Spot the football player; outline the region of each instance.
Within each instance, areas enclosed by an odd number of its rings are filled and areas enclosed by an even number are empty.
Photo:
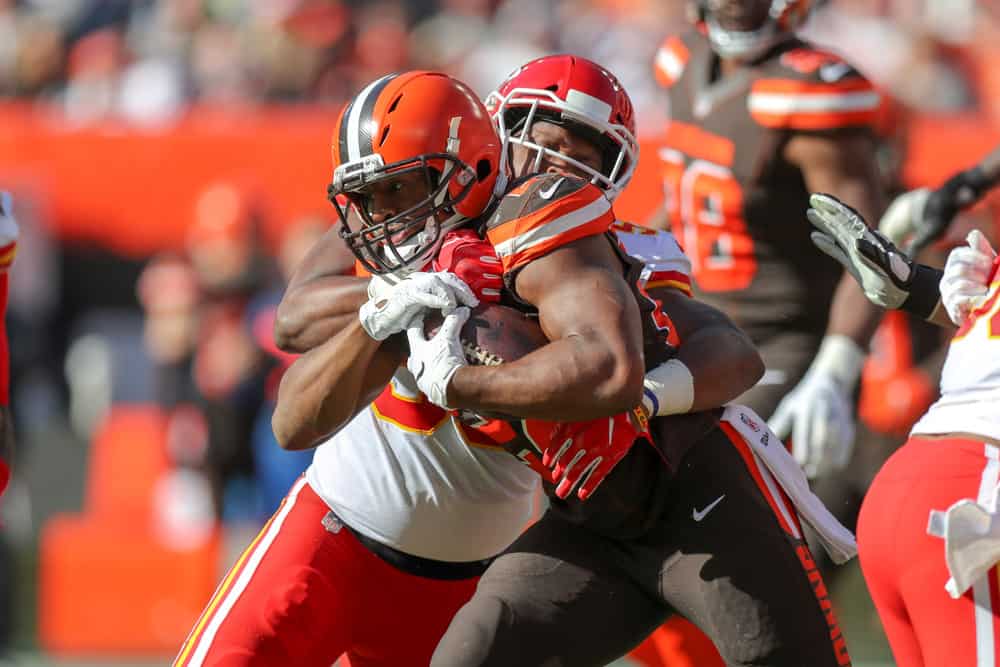
[[[670,119],[660,153],[666,194],[665,223],[674,231],[692,262],[696,295],[729,314],[759,347],[767,368],[763,381],[739,400],[766,417],[778,436],[791,438],[792,451],[810,477],[821,477],[844,467],[851,456],[854,438],[853,392],[878,315],[851,280],[834,265],[815,261],[809,243],[809,229],[802,216],[810,191],[829,192],[854,203],[871,220],[884,210],[875,163],[876,144],[872,130],[881,99],[876,89],[845,60],[795,38],[794,30],[807,18],[812,0],[699,0],[693,3],[697,28],[665,40],[656,57],[655,75],[669,97]]]
[[[551,509],[486,570],[471,601],[458,613],[435,652],[432,665],[545,664],[601,665],[628,651],[673,611],[679,611],[707,631],[728,660],[780,664],[848,664],[850,659],[792,507],[776,485],[780,483],[831,542],[837,542],[833,521],[813,496],[791,491],[807,489],[801,471],[753,412],[736,406],[724,412],[692,405],[652,420],[651,446],[632,446],[590,500],[561,496],[546,484]],[[522,99],[527,110],[514,110],[511,128],[519,140],[512,148],[513,165],[529,165],[481,227],[500,257],[505,301],[537,314],[552,342],[518,361],[493,367],[467,366],[457,334],[461,309],[429,340],[418,323],[407,330],[410,349],[407,365],[423,395],[438,406],[545,419],[576,419],[579,403],[591,400],[595,394],[586,378],[598,356],[587,357],[619,336],[634,325],[623,315],[631,278],[619,284],[615,275],[630,275],[628,256],[608,251],[608,225],[591,217],[605,208],[598,193],[612,181],[610,169],[597,178],[581,168],[622,165],[618,155],[607,161],[601,140],[586,148],[585,132],[566,136],[584,118],[622,125],[615,104],[596,104],[574,93],[574,62],[565,62],[528,92],[501,96]],[[666,333],[667,315],[632,294],[640,306],[646,368],[653,373],[678,354]],[[544,148],[575,146],[579,149],[573,163]],[[534,431],[528,419],[523,422],[526,438],[546,446],[546,433]],[[611,400],[603,399],[585,408],[588,413],[606,409]],[[762,451],[785,460],[770,459],[774,468],[762,468]],[[739,631],[750,625],[759,630],[751,640]],[[616,614],[607,614],[607,600],[615,600]]]
[[[513,541],[529,519],[538,476],[502,448],[512,432],[503,422],[466,424],[425,398],[401,363],[406,352],[397,335],[416,313],[500,298],[500,263],[490,245],[477,236],[453,235],[442,241],[428,235],[477,220],[494,205],[494,187],[502,172],[500,143],[484,109],[467,87],[443,75],[417,72],[384,77],[363,90],[341,114],[334,140],[334,195],[350,196],[343,227],[354,251],[377,272],[372,279],[331,275],[328,254],[340,238],[325,238],[300,267],[278,312],[278,343],[305,352],[284,376],[273,424],[280,440],[289,448],[311,447],[334,430],[336,434],[320,446],[306,477],[295,485],[279,511],[223,581],[181,651],[176,664],[329,664],[345,651],[356,665],[425,665],[452,615],[470,596],[489,559]],[[724,402],[756,380],[755,351],[728,326],[728,344],[745,358],[729,369],[729,396],[697,393],[692,400]],[[594,467],[588,480],[562,470],[563,490],[592,490],[606,472]],[[603,418],[605,437],[611,426],[630,446],[638,429],[628,415]],[[675,246],[665,246],[659,264],[678,269],[677,280],[685,281],[683,257]],[[618,407],[613,404],[586,416],[608,415]]]
[[[884,308],[901,309],[943,326],[959,326],[948,350],[941,381],[941,396],[912,428],[909,440],[883,465],[866,495],[858,521],[858,538],[862,570],[898,664],[902,667],[991,665],[997,661],[998,601],[997,564],[1000,560],[1000,522],[997,517],[997,498],[1000,487],[1000,304],[1000,260],[978,229],[969,234],[968,245],[951,251],[944,272],[913,262],[883,235],[869,231],[860,214],[831,196],[813,195],[809,218],[821,231],[813,234],[816,245],[839,261],[854,276],[872,302]],[[975,196],[961,199],[962,206],[983,193],[980,188]]]

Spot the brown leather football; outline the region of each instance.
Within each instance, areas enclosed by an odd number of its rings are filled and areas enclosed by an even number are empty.
[[[517,360],[549,342],[535,318],[528,317],[517,309],[493,303],[483,303],[473,309],[461,332],[461,339],[468,363],[475,365],[494,365]],[[443,317],[438,310],[425,316],[425,331],[428,336],[435,334],[443,321]]]

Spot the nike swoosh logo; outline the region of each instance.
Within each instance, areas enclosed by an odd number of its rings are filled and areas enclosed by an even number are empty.
[[[418,382],[421,378],[425,370],[425,364],[422,362],[420,362],[420,367],[418,371],[414,376]]]
[[[560,178],[552,185],[547,189],[538,191],[540,197],[547,200],[551,198],[561,183],[565,179]]]
[[[713,509],[725,498],[725,494],[722,495],[702,510],[700,512],[697,508],[693,508],[692,513],[692,517],[695,522],[699,522],[703,520],[708,513]]]

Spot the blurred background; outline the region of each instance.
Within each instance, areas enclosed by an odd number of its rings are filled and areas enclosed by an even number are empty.
[[[336,218],[324,197],[329,176],[329,135],[340,105],[368,81],[393,69],[426,68],[449,71],[484,95],[518,64],[547,53],[574,52],[600,62],[619,77],[636,103],[644,156],[633,184],[616,206],[619,218],[643,222],[662,199],[653,155],[669,110],[657,92],[651,64],[661,39],[686,28],[683,0],[0,0],[0,189],[12,190],[22,236],[10,286],[11,385],[18,449],[12,486],[0,505],[0,664],[167,664],[220,578],[312,456],[278,450],[269,429],[276,384],[289,359],[275,349],[271,337],[274,310],[291,267]],[[817,10],[805,31],[810,39],[847,56],[887,93],[883,161],[887,189],[938,185],[954,170],[971,165],[1000,138],[1000,5],[970,0],[831,0]],[[861,415],[870,431],[897,445],[933,395],[939,346],[906,343],[903,328],[889,324],[880,333],[863,383]],[[892,663],[855,565],[831,584],[856,666]],[[996,202],[987,202],[953,228],[952,243],[972,225],[996,231]],[[906,397],[885,406],[885,388],[910,383]]]

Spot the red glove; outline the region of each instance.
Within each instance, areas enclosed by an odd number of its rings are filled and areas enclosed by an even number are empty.
[[[577,495],[580,500],[587,500],[638,440],[652,441],[648,428],[648,420],[640,407],[630,412],[585,422],[559,423],[548,423],[548,432],[543,434],[541,426],[545,422],[534,422],[528,429],[536,443],[544,446],[542,461],[550,481],[557,484],[555,492],[557,497],[564,499],[578,486]]]
[[[450,271],[467,283],[480,301],[495,303],[500,300],[500,293],[503,286],[502,275],[502,266],[491,243],[482,239],[472,229],[460,229],[447,234],[438,254],[432,265],[433,271]]]

